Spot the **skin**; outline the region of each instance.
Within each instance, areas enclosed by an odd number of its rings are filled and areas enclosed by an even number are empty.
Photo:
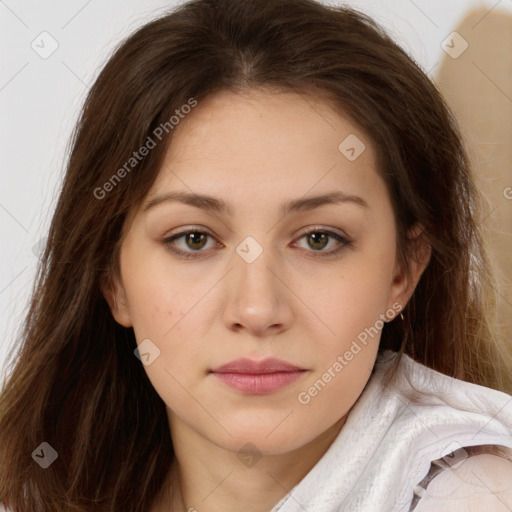
[[[408,280],[396,261],[395,219],[387,190],[377,171],[373,144],[359,128],[332,109],[326,101],[289,92],[255,90],[244,93],[221,92],[202,101],[176,128],[163,166],[143,206],[159,195],[175,191],[210,194],[229,203],[233,214],[211,213],[191,205],[167,201],[146,210],[135,210],[127,220],[120,255],[120,273],[104,292],[117,323],[134,329],[137,344],[148,338],[160,349],[160,355],[144,369],[166,406],[176,456],[171,475],[177,478],[173,499],[169,482],[152,511],[195,509],[200,512],[269,510],[313,468],[338,434],[350,410],[369,379],[377,354],[380,334],[370,337],[366,346],[307,404],[299,403],[298,394],[309,389],[366,328],[373,326],[394,305],[406,305],[429,259],[429,247],[412,266],[412,279]],[[208,371],[241,356],[256,360],[277,357],[307,370],[298,381],[267,395],[250,395],[231,389]],[[327,193],[336,190],[362,198],[369,206],[346,202],[283,215],[280,210],[283,201]],[[337,147],[351,133],[364,142],[366,149],[352,162]],[[264,251],[250,264],[235,250],[250,235]],[[165,245],[164,239],[190,227],[213,235],[187,242],[185,236]],[[318,240],[304,234],[331,230],[353,241],[347,247],[332,237]],[[193,258],[180,257],[169,250],[169,245],[193,254]],[[260,459],[244,459],[242,454],[257,449]],[[337,254],[323,257],[321,253],[338,248]]]

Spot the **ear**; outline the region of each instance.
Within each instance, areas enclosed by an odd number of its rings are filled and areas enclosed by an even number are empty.
[[[133,326],[130,315],[125,290],[120,277],[117,273],[111,271],[102,278],[100,286],[101,292],[108,304],[111,312],[116,322],[125,327],[131,327]]]
[[[388,308],[391,308],[393,304],[399,303],[401,307],[400,311],[405,308],[430,260],[431,254],[431,246],[425,233],[424,227],[420,224],[415,224],[408,232],[407,239],[407,243],[411,245],[412,253],[412,257],[408,263],[409,269],[409,277],[398,261],[395,267],[395,273],[391,287]]]

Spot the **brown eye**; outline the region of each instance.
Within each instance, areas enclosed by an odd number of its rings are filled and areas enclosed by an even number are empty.
[[[191,232],[185,235],[185,242],[188,248],[196,250],[203,248],[206,243],[208,234],[207,236],[205,233],[197,232]]]
[[[320,230],[316,230],[308,232],[299,237],[299,240],[306,239],[306,241],[308,252],[318,253],[318,256],[333,256],[345,247],[350,246],[353,242],[345,237],[335,232],[327,230]],[[331,240],[336,242],[331,250],[323,250],[330,244]]]
[[[206,249],[208,242],[208,238],[215,240],[213,236],[207,232],[196,230],[187,230],[173,235],[164,239],[163,244],[172,252],[185,258],[201,257],[201,253],[207,253]],[[304,234],[298,239],[306,239],[307,248],[307,252],[320,256],[333,256],[345,247],[350,246],[353,242],[333,231],[319,229]],[[331,240],[337,242],[331,250],[323,250],[330,245]],[[217,248],[223,244],[217,243]],[[215,243],[209,247],[215,247]]]
[[[308,244],[315,249],[323,249],[327,245],[329,240],[329,236],[325,233],[321,232],[314,232],[307,235]]]
[[[207,251],[203,250],[206,246],[210,237],[213,241],[213,236],[206,232],[197,230],[187,230],[173,235],[164,239],[163,244],[171,251],[183,257],[196,257]]]

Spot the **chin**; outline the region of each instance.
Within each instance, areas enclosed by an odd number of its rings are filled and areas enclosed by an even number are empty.
[[[282,416],[278,421],[249,421],[237,425],[237,428],[228,428],[231,438],[227,435],[220,439],[211,439],[217,444],[228,450],[238,453],[250,452],[254,451],[262,455],[278,455],[290,452],[300,448],[322,433],[315,434],[314,432],[307,436],[308,431],[303,422],[299,425],[294,422],[289,418],[283,422],[283,418],[287,415]],[[286,426],[285,422],[290,422]]]

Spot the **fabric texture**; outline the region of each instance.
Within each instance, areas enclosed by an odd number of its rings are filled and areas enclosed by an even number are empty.
[[[418,502],[429,493],[429,485],[433,479],[445,471],[449,469],[457,470],[468,458],[477,455],[487,454],[492,456],[505,457],[510,461],[512,460],[512,449],[496,446],[498,445],[481,445],[477,446],[468,446],[459,449],[443,458],[432,461],[429,473],[414,488],[414,497],[408,512],[418,511],[422,508],[424,503],[431,503],[426,500],[420,503],[420,507],[417,508]],[[467,483],[463,480],[459,480],[458,491],[465,490],[467,494],[473,494],[478,491],[471,483]],[[467,504],[465,505],[459,500],[457,503],[452,495],[450,512],[459,512],[457,511],[467,512]],[[484,487],[483,491],[487,493],[486,483],[482,479],[479,484]],[[449,487],[445,494],[452,494],[453,488]],[[452,485],[445,483],[445,487]],[[506,504],[502,497],[501,501]],[[508,512],[512,511],[509,507]],[[503,452],[509,450],[506,454]],[[506,486],[510,489],[510,485]],[[500,500],[500,497],[495,498]]]
[[[467,454],[477,452],[476,447],[488,446],[512,448],[512,396],[489,388],[452,378],[428,368],[403,355],[393,380],[385,387],[382,379],[384,371],[397,360],[398,354],[388,350],[377,358],[375,369],[367,385],[350,412],[340,433],[323,456],[311,470],[270,512],[397,512],[408,512],[413,510],[422,494],[422,484],[426,485],[441,460],[448,465],[461,460]]]

